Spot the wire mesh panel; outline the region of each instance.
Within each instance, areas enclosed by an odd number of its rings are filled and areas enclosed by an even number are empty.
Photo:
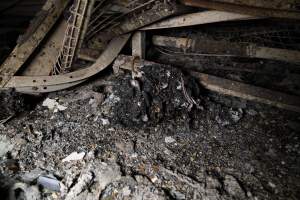
[[[207,27],[200,32],[207,36],[215,40],[220,40],[237,43],[248,45],[249,44],[256,44],[263,47],[279,48],[284,49],[296,50],[300,50],[300,25],[298,24],[279,23],[279,22],[270,23],[266,23],[258,21],[255,21],[251,23],[244,22],[243,23],[232,23],[220,25],[214,27],[210,26]]]
[[[87,8],[88,2],[88,0],[75,0],[73,4],[70,8],[70,16],[68,19],[68,23],[67,30],[66,30],[62,48],[60,53],[54,66],[52,72],[53,75],[55,75],[67,72],[70,68],[72,64],[77,46],[79,39],[84,19],[85,12]]]

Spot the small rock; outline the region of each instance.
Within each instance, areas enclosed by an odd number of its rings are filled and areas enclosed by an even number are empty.
[[[102,118],[100,119],[101,121],[103,126],[106,126],[110,124],[109,120],[107,119]]]
[[[274,183],[270,182],[268,182],[268,185],[272,188],[274,188],[272,189],[276,188],[276,185]]]
[[[6,136],[0,135],[0,158],[6,155],[8,152],[12,151],[12,150],[14,146]]]
[[[60,192],[61,187],[60,186],[60,181],[57,180],[57,179],[50,177],[44,176],[40,176],[37,181],[38,185],[40,185],[49,190],[53,191]]]
[[[255,116],[259,113],[258,112],[252,109],[250,109],[246,111],[248,115],[249,114],[251,116]]]
[[[44,172],[44,171],[38,168],[35,169],[21,176],[21,180],[24,182],[29,183],[35,182],[34,181],[39,178],[39,176],[41,176]]]
[[[59,111],[63,111],[67,109],[67,107],[61,105],[54,99],[47,98],[43,103],[42,106],[46,107],[50,110],[53,110],[55,112]]]
[[[229,113],[232,120],[236,123],[242,118],[243,111],[240,109],[237,111],[233,111],[235,110],[230,109]]]
[[[170,137],[165,137],[165,143],[173,143],[177,141],[173,138],[169,136]]]
[[[171,190],[170,193],[173,198],[177,200],[185,200],[186,198],[185,194],[182,193],[174,190]]]
[[[233,176],[229,175],[226,175],[225,177],[224,184],[224,188],[228,193],[230,195],[234,197],[241,198],[239,199],[243,199],[245,198],[245,194],[237,180]]]
[[[122,189],[123,196],[129,196],[131,193],[131,191],[129,187],[127,186]]]

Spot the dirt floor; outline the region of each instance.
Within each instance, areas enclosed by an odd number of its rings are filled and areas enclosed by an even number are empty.
[[[162,67],[150,66],[143,69],[139,77],[132,79],[132,74],[127,72],[98,79],[76,88],[50,94],[40,99],[34,108],[28,108],[0,126],[0,147],[1,199],[99,199],[103,200],[116,199],[249,199],[300,199],[300,141],[299,137],[300,117],[295,113],[205,91],[190,77],[183,74],[180,70],[168,66]],[[19,111],[9,99],[1,98],[1,111],[9,104],[9,108],[1,120]],[[1,93],[1,97],[16,95],[11,91],[7,93]],[[19,103],[26,99],[22,96]]]

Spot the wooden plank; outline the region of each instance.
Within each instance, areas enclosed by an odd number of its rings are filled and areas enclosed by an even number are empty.
[[[249,15],[245,15],[234,13],[219,11],[201,11],[201,12],[186,14],[169,18],[159,22],[152,24],[141,29],[142,30],[149,30],[162,29],[178,27],[182,27],[199,25],[206,24],[222,22],[233,21],[238,20],[242,20],[259,19],[258,17],[254,17]]]
[[[66,21],[62,19],[51,36],[48,37],[47,40],[42,46],[37,54],[32,60],[26,67],[26,69],[20,74],[23,76],[39,76],[46,75],[44,76],[50,75],[51,72],[54,65],[59,54],[60,49],[62,45],[65,33],[65,31],[67,27],[67,23]]]
[[[4,87],[5,85],[10,79],[21,67],[38,46],[55,23],[60,16],[70,0],[48,0],[44,6],[41,12],[40,18],[36,19],[37,22],[41,21],[40,25],[34,24],[35,27],[32,34],[21,43],[17,44],[17,45],[9,56],[4,62],[0,68],[0,87]]]
[[[297,3],[299,6],[299,0],[210,0],[213,2],[217,2],[230,3],[239,5],[256,7],[267,8],[283,10],[296,10],[297,6]]]
[[[251,57],[267,59],[276,60],[294,63],[300,63],[300,51],[291,50],[274,48],[262,47],[257,47],[255,46],[251,48],[251,46],[249,46],[249,51],[248,55]]]
[[[300,112],[300,97],[291,95],[259,87],[254,86],[247,84],[218,77],[202,73],[194,72],[193,71],[189,73],[198,79],[201,85],[206,89],[226,95],[237,97],[251,101],[259,102],[265,104],[288,110],[296,112]],[[132,70],[133,68],[138,69],[138,67],[146,67],[155,64],[154,62],[138,59],[136,59],[132,56],[119,55],[114,64],[113,68],[117,70],[119,68],[128,70]]]
[[[145,59],[146,53],[146,33],[143,31],[137,31],[137,32],[133,34],[132,41],[132,55],[136,57],[138,57],[142,59]]]
[[[251,6],[243,4],[233,4],[231,0],[231,2],[220,1],[202,0],[181,0],[179,1],[185,5],[202,8],[215,9],[215,10],[226,11],[235,13],[239,13],[248,15],[264,17],[286,18],[299,20],[300,18],[300,12],[296,10],[275,9],[273,8],[266,8],[254,6]]]
[[[300,112],[300,97],[290,95],[275,91],[238,82],[229,80],[206,74],[196,72],[192,72],[191,75],[195,76],[199,81],[206,89],[226,95],[237,97],[248,100],[258,102],[269,105],[292,111],[296,112]]]
[[[203,53],[198,55],[205,55],[203,54],[212,55],[233,56],[240,57],[246,57],[266,59],[276,60],[281,61],[293,63],[300,63],[300,51],[284,49],[264,47],[257,46],[256,44],[243,44],[225,41],[217,41],[204,38],[188,38],[174,37],[154,35],[152,38],[152,43],[157,46],[170,47],[182,49],[183,51],[188,50],[195,52],[201,52]],[[193,54],[197,55],[197,53]]]

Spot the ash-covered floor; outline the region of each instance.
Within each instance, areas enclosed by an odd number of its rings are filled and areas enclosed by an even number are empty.
[[[118,199],[234,199],[300,199],[300,154],[299,137],[300,119],[298,114],[260,104],[209,92],[201,88],[197,82],[177,69],[169,66],[159,67],[154,65],[143,69],[142,76],[133,81],[131,73],[125,72],[100,78],[76,88],[50,94],[45,97],[35,99],[17,95],[12,91],[1,93],[1,110],[7,109],[1,118],[9,116],[17,110],[22,112],[0,126],[1,185],[1,199],[99,199],[103,200]],[[35,106],[30,108],[21,106],[27,101],[37,102]],[[12,103],[11,96],[18,100]]]

